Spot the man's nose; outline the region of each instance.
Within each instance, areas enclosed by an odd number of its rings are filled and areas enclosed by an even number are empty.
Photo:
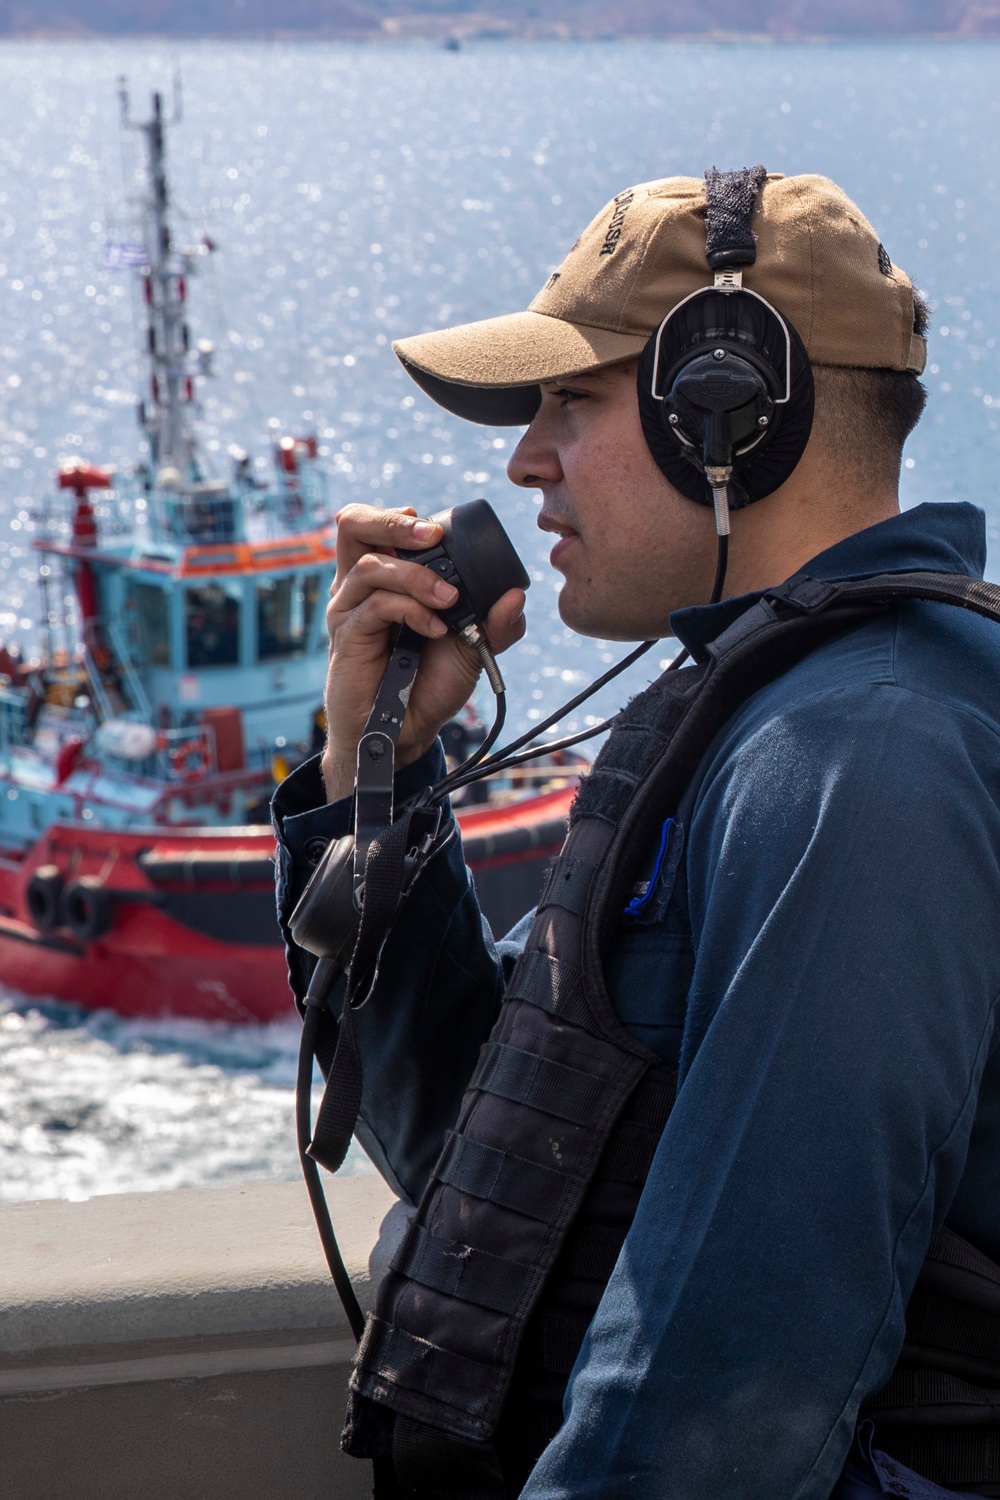
[[[547,436],[544,412],[539,412],[520,439],[508,463],[507,472],[511,482],[522,487],[535,489],[556,483],[562,478],[562,469],[557,448]]]

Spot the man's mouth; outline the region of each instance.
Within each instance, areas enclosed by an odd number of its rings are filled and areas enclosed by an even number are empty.
[[[566,522],[553,516],[542,513],[537,517],[537,524],[541,530],[553,533],[559,538],[550,554],[550,562],[553,566],[557,566],[559,561],[571,545],[579,539],[579,533]]]

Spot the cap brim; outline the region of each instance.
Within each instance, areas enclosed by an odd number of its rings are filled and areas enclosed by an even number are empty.
[[[402,339],[392,346],[409,374],[440,406],[465,419],[489,425],[525,425],[533,418],[540,400],[539,384],[587,372],[637,356],[645,346],[646,338],[569,322],[543,314],[526,311]]]

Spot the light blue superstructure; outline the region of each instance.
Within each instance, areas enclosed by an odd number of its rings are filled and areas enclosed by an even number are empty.
[[[185,313],[188,283],[211,244],[177,248],[172,241],[164,160],[164,123],[158,95],[149,122],[134,124],[122,89],[123,122],[147,135],[150,189],[143,205],[146,263],[139,272],[147,316],[148,395],[138,406],[151,457],[127,477],[77,463],[58,474],[59,492],[30,521],[39,558],[43,656],[30,662],[13,647],[0,647],[0,853],[23,850],[54,822],[81,821],[121,828],[154,825],[237,826],[264,819],[276,754],[283,762],[318,736],[326,658],[325,604],[334,566],[334,530],[314,437],[283,437],[273,445],[273,478],[262,486],[244,453],[236,451],[228,479],[206,473],[192,427],[198,381],[211,373],[211,346],[190,350]]]

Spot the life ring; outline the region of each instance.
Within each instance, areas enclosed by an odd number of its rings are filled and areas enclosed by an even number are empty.
[[[183,773],[185,779],[196,779],[207,774],[210,768],[210,762],[208,746],[203,735],[196,740],[189,742],[187,749],[187,763]]]
[[[183,743],[170,750],[169,757],[172,769],[178,775],[188,780],[202,777],[210,770],[210,762],[207,744],[203,736]]]
[[[62,872],[56,864],[38,866],[31,876],[26,887],[25,898],[29,915],[35,927],[41,932],[50,932],[59,925],[64,878]]]
[[[79,940],[91,941],[103,936],[111,927],[114,916],[114,898],[102,881],[96,876],[83,876],[68,885],[62,894],[61,907],[62,921]]]

